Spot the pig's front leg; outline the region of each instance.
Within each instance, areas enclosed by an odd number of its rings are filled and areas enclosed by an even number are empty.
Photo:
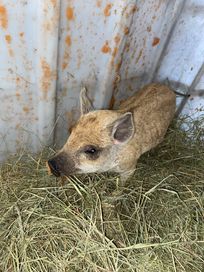
[[[125,187],[126,181],[132,176],[134,172],[136,167],[137,161],[139,157],[138,153],[131,152],[127,152],[121,156],[121,160],[119,162],[119,167],[118,172],[120,176],[120,185],[121,187]]]
[[[127,183],[126,183],[128,179],[132,176],[135,170],[136,166],[137,160],[133,163],[129,164],[129,167],[124,168],[124,166],[123,164],[123,168],[117,168],[116,172],[120,175],[120,177],[118,181],[118,185],[116,190],[112,193],[112,196],[115,198],[119,197],[120,198],[123,193],[125,188],[127,187]]]
[[[121,187],[125,187],[126,183],[126,182],[133,174],[136,168],[137,160],[135,161],[131,165],[130,164],[128,168],[122,170],[121,168],[121,170],[119,174],[120,174],[120,185]]]
[[[125,187],[126,183],[126,182],[133,174],[135,170],[135,166],[133,169],[130,169],[122,173],[120,173],[120,185],[121,187]]]
[[[135,170],[135,164],[134,167],[124,170],[120,172],[119,173],[120,177],[118,182],[118,186],[117,189],[111,194],[115,197],[122,197],[120,196],[124,193],[123,192],[127,185],[127,181],[133,174]]]

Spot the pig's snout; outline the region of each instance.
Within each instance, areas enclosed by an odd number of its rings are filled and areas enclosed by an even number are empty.
[[[60,174],[60,170],[56,159],[54,158],[51,159],[47,161],[49,162],[47,162],[50,170],[52,174],[56,176],[57,177],[58,177],[62,174]]]
[[[64,176],[68,176],[74,173],[75,173],[76,169],[75,168],[75,164],[71,156],[63,152],[61,152],[52,158],[47,161],[47,164],[50,172],[57,177]]]

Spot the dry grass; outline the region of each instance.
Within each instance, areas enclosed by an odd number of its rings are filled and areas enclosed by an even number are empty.
[[[35,158],[27,154],[22,154],[12,158],[1,167],[0,178],[0,271],[17,272],[37,271],[42,272],[55,271],[96,271],[100,272],[104,271],[175,272],[187,271],[191,272],[204,271],[204,140],[204,131],[199,122],[194,122],[190,129],[191,139],[179,128],[179,124],[171,127],[163,144],[140,159],[136,172],[121,194],[115,194],[122,189],[118,187],[118,178],[114,176],[102,175],[82,176],[70,179],[63,185],[53,177],[47,176],[45,164],[45,159],[49,154],[45,152]]]

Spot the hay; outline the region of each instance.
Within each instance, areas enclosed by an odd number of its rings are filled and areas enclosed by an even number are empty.
[[[204,131],[199,122],[191,123],[188,134],[181,130],[179,123],[171,127],[164,142],[157,148],[141,157],[135,173],[121,194],[115,194],[119,189],[118,177],[109,175],[93,175],[76,177],[67,181],[63,186],[53,176],[48,176],[45,164],[45,158],[51,154],[49,150],[35,158],[27,154],[22,154],[13,158],[2,166],[0,171],[0,271],[37,271],[42,272],[53,271],[122,271],[157,272],[204,271],[204,137]]]

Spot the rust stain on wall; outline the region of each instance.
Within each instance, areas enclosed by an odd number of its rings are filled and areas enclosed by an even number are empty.
[[[12,39],[11,35],[7,34],[6,36],[5,34],[5,39],[7,43],[8,47],[8,52],[10,57],[13,57],[14,55],[14,53],[10,45],[12,41]]]
[[[20,32],[19,35],[22,39],[24,36],[24,32]]]
[[[55,7],[57,3],[57,0],[50,0],[51,4]]]
[[[67,35],[65,39],[66,44],[67,46],[71,46],[72,41],[71,40],[71,36],[69,35]]]
[[[74,11],[72,7],[68,6],[66,10],[66,14],[67,20],[73,20],[74,18]]]
[[[62,70],[65,70],[67,68],[68,64],[67,62],[63,62],[62,65]]]
[[[16,84],[19,84],[20,80],[20,77],[16,77]]]
[[[23,110],[26,114],[27,113],[30,111],[29,107],[25,106],[24,105]]]
[[[116,45],[120,42],[121,38],[119,35],[116,35],[114,38],[114,40],[116,44]]]
[[[111,49],[108,42],[107,40],[101,49],[101,51],[105,54],[109,53],[110,51],[111,53]]]
[[[139,9],[135,4],[132,8],[131,12],[132,10],[132,14],[133,13],[137,12]]]
[[[69,63],[70,58],[70,54],[67,49],[66,47],[65,50],[63,59],[62,68],[63,70],[66,69]]]
[[[8,24],[8,20],[7,9],[2,5],[0,5],[0,26],[5,29],[7,28]]]
[[[112,55],[114,57],[117,55],[118,51],[118,47],[114,47]]]
[[[44,93],[44,97],[46,100],[47,96],[47,93],[50,87],[51,83],[52,75],[51,70],[49,65],[46,61],[46,60],[42,59],[44,60],[41,60],[41,65],[43,74],[42,76],[42,80],[41,85],[42,83],[42,89]]]
[[[137,64],[142,55],[143,51],[143,50],[142,48],[139,52],[138,57],[136,59],[135,63]]]
[[[156,37],[155,36],[152,42],[152,45],[153,47],[159,44],[160,42],[160,38]]]
[[[127,35],[129,34],[129,27],[126,26],[124,29],[124,34]]]
[[[130,48],[130,43],[128,42],[126,42],[124,50],[127,52],[129,52]]]
[[[69,50],[70,52],[70,47],[65,47],[64,55],[63,58],[62,69],[65,70],[69,64],[70,58],[70,54]]]
[[[102,0],[98,0],[96,3],[96,6],[100,8],[102,4]]]
[[[12,40],[12,39],[11,35],[5,35],[5,39],[8,44],[10,44]]]
[[[114,60],[118,52],[118,48],[116,45],[113,50],[112,54],[111,63],[110,61],[111,66],[114,66]]]
[[[111,97],[110,103],[109,104],[109,108],[108,106],[109,110],[112,110],[114,106],[116,100],[115,99],[114,92]]]
[[[148,26],[147,28],[147,32],[151,32],[151,26]]]
[[[20,100],[21,96],[20,92],[16,92],[16,96],[17,100]]]
[[[115,72],[118,73],[121,67],[122,63],[122,58],[115,66]]]
[[[108,3],[104,9],[104,15],[107,17],[111,15],[111,9],[113,5],[109,3],[109,5]]]

